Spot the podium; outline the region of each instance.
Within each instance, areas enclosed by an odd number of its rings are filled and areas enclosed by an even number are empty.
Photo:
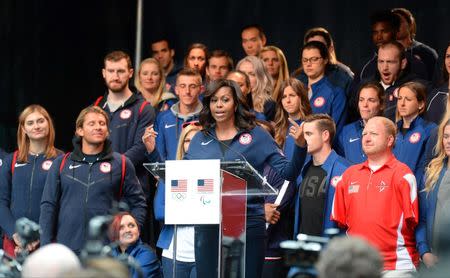
[[[220,225],[200,225],[197,223],[189,223],[196,226],[196,241],[202,241],[200,245],[196,243],[196,254],[202,254],[202,257],[196,259],[198,277],[245,277],[246,224],[247,216],[247,202],[253,198],[260,198],[269,195],[275,195],[279,192],[271,186],[247,161],[226,161],[220,163]],[[166,176],[166,167],[165,163],[145,163],[144,165],[147,170],[158,179],[165,180]],[[212,246],[206,243],[212,243],[213,241],[217,242],[219,246]],[[176,248],[174,248],[174,260],[176,257]],[[202,266],[209,268],[203,271]],[[206,240],[199,240],[200,237]],[[208,241],[208,236],[212,240]]]

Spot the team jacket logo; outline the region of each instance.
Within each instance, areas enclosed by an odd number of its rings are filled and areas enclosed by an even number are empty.
[[[388,185],[383,181],[381,181],[379,185],[375,186],[379,189],[379,192],[381,192],[385,190],[385,189],[389,187],[389,185]]]
[[[393,96],[396,98],[398,98],[398,93],[399,89],[397,87],[393,92]]]
[[[69,168],[70,170],[78,168],[82,166],[81,164],[75,165],[71,164],[73,165],[69,165]]]
[[[239,140],[240,144],[245,145],[247,145],[251,143],[252,141],[252,137],[249,133],[246,133],[242,134],[239,138]]]
[[[17,167],[22,167],[28,164],[26,163],[18,163],[16,162],[14,167],[16,168]]]
[[[49,170],[52,164],[52,161],[51,160],[47,160],[43,162],[42,165],[42,169],[46,171]]]
[[[210,140],[205,142],[201,142],[202,147],[203,146],[207,145],[213,141],[213,139]]]
[[[111,170],[111,164],[108,162],[104,162],[100,164],[100,171],[104,173],[109,173]]]
[[[334,187],[336,187],[338,183],[341,179],[343,177],[339,176],[334,176],[331,180],[331,185]]]
[[[127,109],[125,109],[121,111],[120,116],[121,119],[126,119],[130,118],[132,114],[131,110]]]
[[[421,138],[421,134],[418,132],[416,132],[412,134],[409,138],[409,142],[413,144],[417,143],[420,139]]]
[[[349,187],[348,188],[348,194],[357,193],[359,192],[359,189],[360,185],[356,182],[351,182]]]
[[[318,97],[314,100],[313,104],[315,107],[319,107],[318,108],[323,106],[326,102],[324,97]]]
[[[4,160],[0,159],[0,168],[2,166],[3,162],[3,161]]]

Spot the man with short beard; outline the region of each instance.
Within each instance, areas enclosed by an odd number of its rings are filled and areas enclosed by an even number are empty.
[[[131,91],[129,87],[129,82],[133,75],[133,71],[129,55],[121,51],[114,51],[105,56],[102,72],[103,77],[108,90],[104,96],[98,98],[94,105],[102,108],[108,115],[110,119],[110,123],[109,127],[110,133],[110,138],[113,150],[126,155],[133,163],[135,167],[142,166],[142,163],[146,161],[145,154],[145,147],[141,139],[147,126],[153,124],[155,116],[154,108],[141,97]]]
[[[129,82],[134,72],[132,66],[130,56],[126,53],[122,51],[113,51],[105,56],[104,61],[104,66],[102,73],[107,89],[106,94],[98,98],[94,105],[102,108],[108,115],[110,120],[109,129],[111,142],[113,151],[123,154],[131,161],[136,169],[136,173],[142,186],[148,200],[148,207],[151,208],[151,202],[156,188],[150,186],[150,179],[149,174],[143,166],[143,162],[148,162],[145,155],[146,149],[141,139],[145,131],[145,128],[153,124],[155,117],[155,112],[153,107],[140,96],[131,91],[129,87]],[[144,234],[142,239],[146,242],[153,241]],[[150,218],[153,213],[149,210]],[[146,228],[145,231],[152,229]]]

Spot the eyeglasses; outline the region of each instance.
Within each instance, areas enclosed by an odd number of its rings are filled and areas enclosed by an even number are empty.
[[[322,60],[322,57],[312,57],[310,58],[302,58],[302,62],[303,64],[307,64],[309,62],[313,64],[318,63],[321,58]]]
[[[188,88],[190,90],[194,90],[202,85],[194,84],[188,84],[190,85],[184,84],[180,84],[175,86],[179,87],[180,89],[184,89]]]
[[[194,126],[200,126],[202,125],[198,122],[200,121],[190,121],[188,122],[184,122],[182,125],[182,129],[186,128],[186,127],[191,125]]]

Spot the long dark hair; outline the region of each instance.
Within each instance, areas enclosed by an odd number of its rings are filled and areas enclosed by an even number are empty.
[[[280,90],[278,93],[276,112],[275,119],[275,130],[276,132],[274,138],[278,145],[283,149],[286,139],[286,134],[289,127],[288,113],[284,109],[282,103],[283,95],[286,88],[290,86],[300,99],[300,119],[303,120],[309,115],[312,114],[312,109],[308,98],[308,94],[306,89],[302,82],[295,78],[290,78],[281,84]]]
[[[203,108],[200,113],[199,118],[200,123],[204,128],[204,133],[209,129],[215,125],[215,120],[212,116],[210,109],[210,103],[211,99],[216,93],[219,89],[223,87],[227,87],[231,89],[232,94],[234,102],[236,107],[235,114],[235,121],[234,123],[237,129],[242,130],[249,130],[253,129],[256,125],[255,120],[255,115],[251,112],[246,100],[241,91],[237,83],[233,81],[224,79],[218,79],[220,80],[213,81],[208,84],[203,100]]]

